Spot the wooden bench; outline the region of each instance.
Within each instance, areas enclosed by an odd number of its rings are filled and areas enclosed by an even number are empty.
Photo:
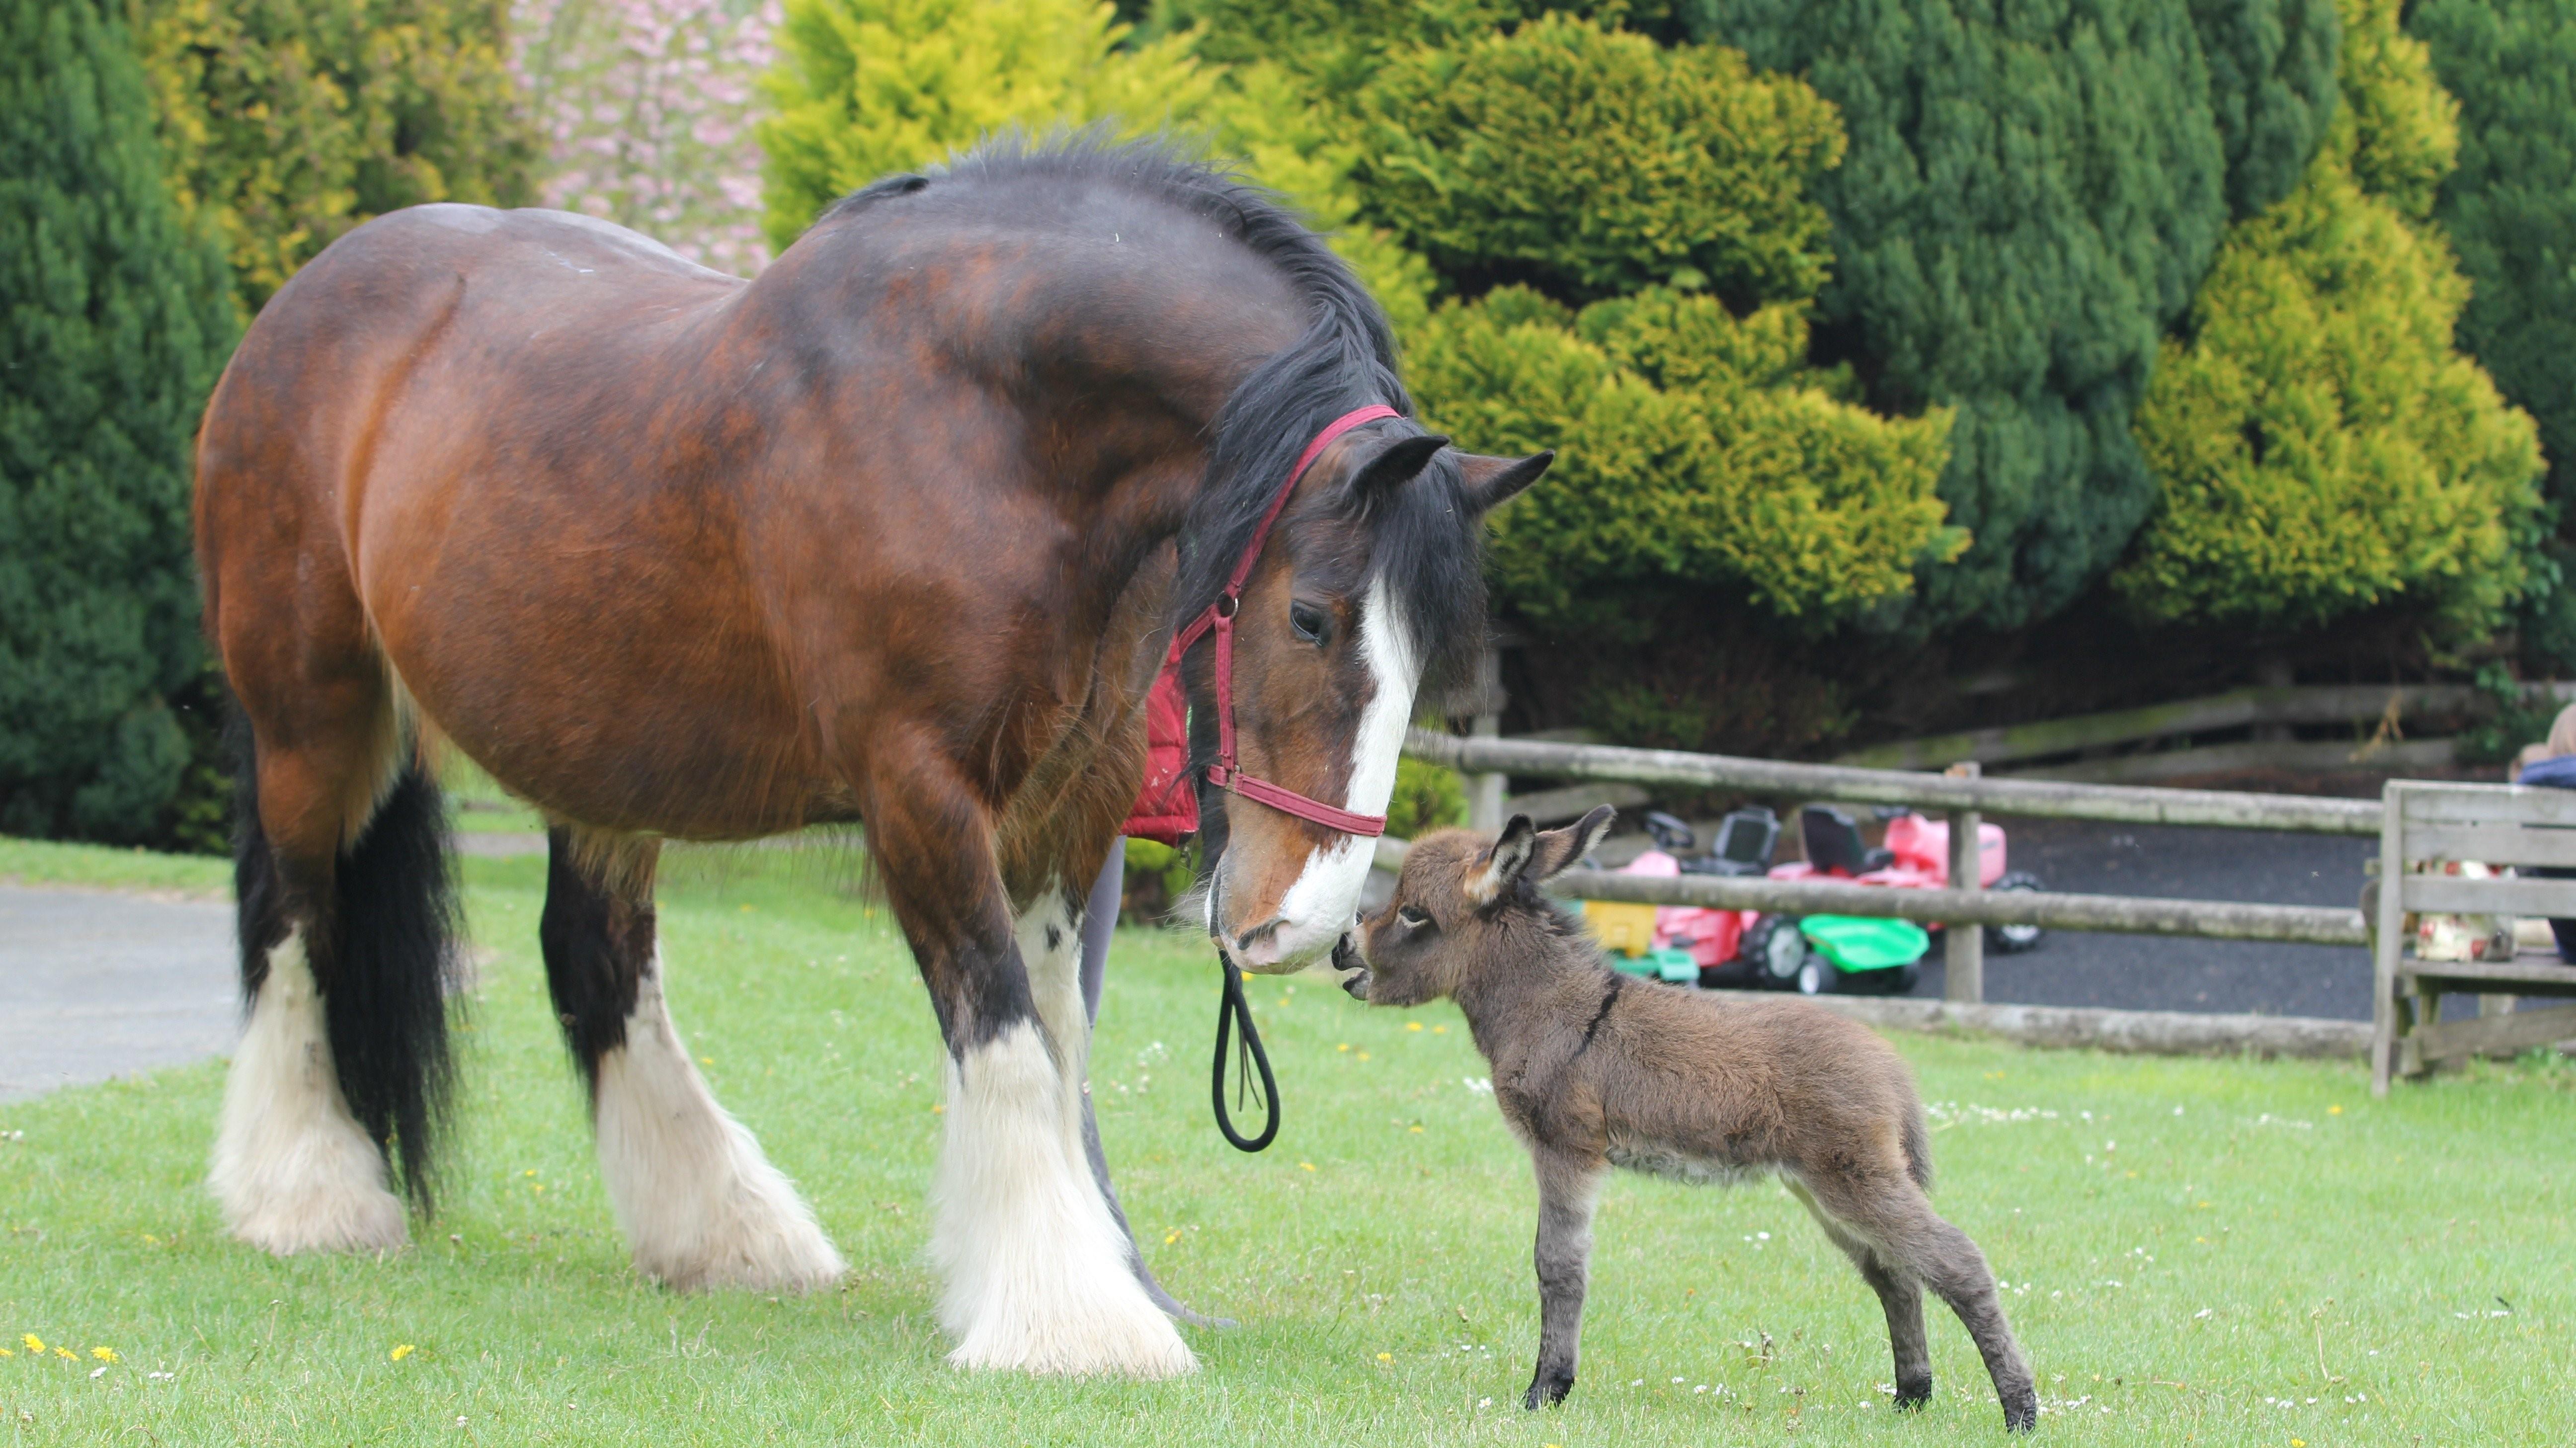
[[[2373,1093],[2385,1096],[2393,1076],[2421,1075],[2437,1063],[2477,1054],[2505,1054],[2576,1037],[2576,1005],[2515,1011],[2516,996],[2576,997],[2576,968],[2550,955],[2454,962],[2417,960],[2407,953],[2406,916],[2422,912],[2576,918],[2576,879],[2473,879],[2449,874],[2413,873],[2410,866],[2425,860],[2473,861],[2493,866],[2576,868],[2576,790],[2398,780],[2385,786],[2379,879],[2371,918],[2374,958]],[[2445,992],[2480,994],[2481,1014],[2474,1019],[2442,1022],[2439,1001]]]

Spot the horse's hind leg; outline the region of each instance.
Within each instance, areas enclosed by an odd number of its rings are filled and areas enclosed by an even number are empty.
[[[1924,1323],[1921,1285],[1915,1276],[1882,1257],[1879,1250],[1850,1231],[1823,1209],[1802,1183],[1791,1181],[1790,1188],[1808,1208],[1833,1243],[1843,1251],[1882,1302],[1889,1330],[1896,1386],[1894,1405],[1901,1410],[1919,1408],[1931,1395],[1933,1382]]]
[[[559,826],[549,834],[550,867],[540,934],[553,1004],[590,1095],[597,1146],[607,1191],[638,1271],[677,1289],[742,1286],[762,1290],[803,1290],[834,1283],[847,1269],[791,1183],[767,1160],[749,1132],[715,1102],[672,1023],[664,996],[652,895],[658,843],[631,839],[585,841]]]
[[[399,745],[390,691],[371,667],[285,693],[243,690],[250,723],[242,755],[236,865],[241,965],[249,1021],[230,1068],[209,1181],[234,1235],[273,1252],[391,1249],[406,1240],[404,1208],[389,1188],[389,1149],[403,1161],[405,1186],[424,1211],[429,1206],[431,1157],[450,1075],[443,983],[454,925],[442,810],[436,787]]]

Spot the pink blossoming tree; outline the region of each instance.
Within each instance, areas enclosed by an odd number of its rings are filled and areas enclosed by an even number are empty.
[[[755,137],[756,77],[772,63],[780,0],[514,0],[515,65],[550,150],[540,193],[545,204],[585,212],[637,230],[708,266],[748,275],[769,259],[761,228],[762,153]]]

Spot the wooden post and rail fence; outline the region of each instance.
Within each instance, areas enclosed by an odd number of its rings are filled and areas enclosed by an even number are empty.
[[[2464,975],[2406,961],[2396,933],[2404,911],[2426,909],[2576,916],[2576,880],[2468,880],[2446,875],[2416,875],[2399,891],[2345,908],[1982,889],[1974,865],[1978,823],[1984,814],[2340,835],[2380,839],[2383,860],[2450,859],[2439,852],[2475,842],[2493,864],[2576,865],[2576,793],[2513,787],[2394,781],[2382,801],[1984,777],[1973,760],[1936,774],[1476,735],[1463,737],[1416,729],[1407,738],[1408,755],[1465,772],[1495,793],[1503,775],[1739,794],[1790,802],[1821,801],[1906,807],[1947,818],[1953,850],[1949,888],[1892,889],[1835,881],[1689,875],[1661,877],[1595,870],[1569,870],[1549,887],[1565,898],[1770,912],[1891,917],[1950,925],[2003,926],[2376,948],[2376,1078],[2470,1051],[2508,1049],[2576,1036],[2576,1007],[2495,1016],[2493,1023],[2438,1023],[2397,995],[2475,976],[2469,990],[2512,984],[2529,994],[2576,994],[2576,967],[2502,962]],[[1955,1004],[1983,1001],[1981,930],[1948,930],[1946,998]],[[1402,842],[1385,841],[1379,863],[1400,866]],[[2417,818],[2424,845],[2410,845],[2403,831]],[[2484,833],[2464,834],[2450,822],[2479,821]]]

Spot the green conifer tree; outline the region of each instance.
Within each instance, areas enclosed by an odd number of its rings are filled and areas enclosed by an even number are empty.
[[[142,68],[122,28],[91,0],[0,0],[0,418],[0,831],[132,841],[161,835],[191,746],[168,701],[200,678],[204,660],[190,550],[191,440],[202,405],[234,337],[222,248],[190,225],[165,191]]]
[[[509,65],[509,0],[121,0],[150,83],[166,176],[181,205],[202,214],[224,242],[245,317],[324,247],[372,216],[413,204],[446,201],[508,206],[527,204],[538,138]]]
[[[1168,36],[1128,48],[1129,31],[1105,0],[787,0],[778,62],[764,83],[778,112],[759,127],[765,162],[765,231],[773,249],[784,251],[831,201],[881,176],[934,163],[994,132],[1016,127],[1036,134],[1058,126],[1112,120],[1131,134],[1190,119],[1212,90],[1215,78],[1195,64],[1189,35]]]
[[[2491,631],[2523,586],[2542,470],[2532,418],[2506,404],[2484,371],[2454,347],[2454,328],[2470,292],[2432,220],[2436,198],[2457,146],[2452,103],[2435,82],[2422,44],[2399,32],[2397,0],[2345,0],[2341,109],[2301,185],[2282,201],[2234,227],[2193,306],[2187,336],[2168,341],[2135,427],[2161,487],[2158,511],[2113,583],[2147,618],[2281,629],[2315,628],[2369,607],[2403,604],[2457,641]]]
[[[1926,571],[1927,620],[2009,628],[2050,614],[2102,577],[2148,514],[2156,491],[2128,426],[2164,329],[2183,315],[2233,210],[2277,195],[2320,130],[2333,62],[2317,0],[2189,5],[2180,0],[2075,0],[2004,8],[1977,0],[1692,0],[1702,34],[1746,51],[1756,66],[1800,75],[1841,109],[1850,154],[1815,190],[1833,222],[1834,276],[1818,303],[1820,353],[1855,364],[1875,407],[1904,416],[1943,403],[1959,412],[1940,493],[1975,543],[1955,565]],[[2214,17],[2206,39],[2194,10]],[[2226,58],[2214,83],[2210,54]]]
[[[2428,43],[2438,79],[2460,105],[2458,165],[2442,186],[2435,211],[2473,288],[2459,326],[2459,342],[2486,368],[2505,397],[2534,416],[2549,469],[2546,492],[2557,514],[2559,537],[2535,563],[2539,577],[2522,621],[2527,656],[2556,673],[2576,672],[2576,543],[2576,426],[2576,0],[2428,0],[2406,11],[2408,33]]]

